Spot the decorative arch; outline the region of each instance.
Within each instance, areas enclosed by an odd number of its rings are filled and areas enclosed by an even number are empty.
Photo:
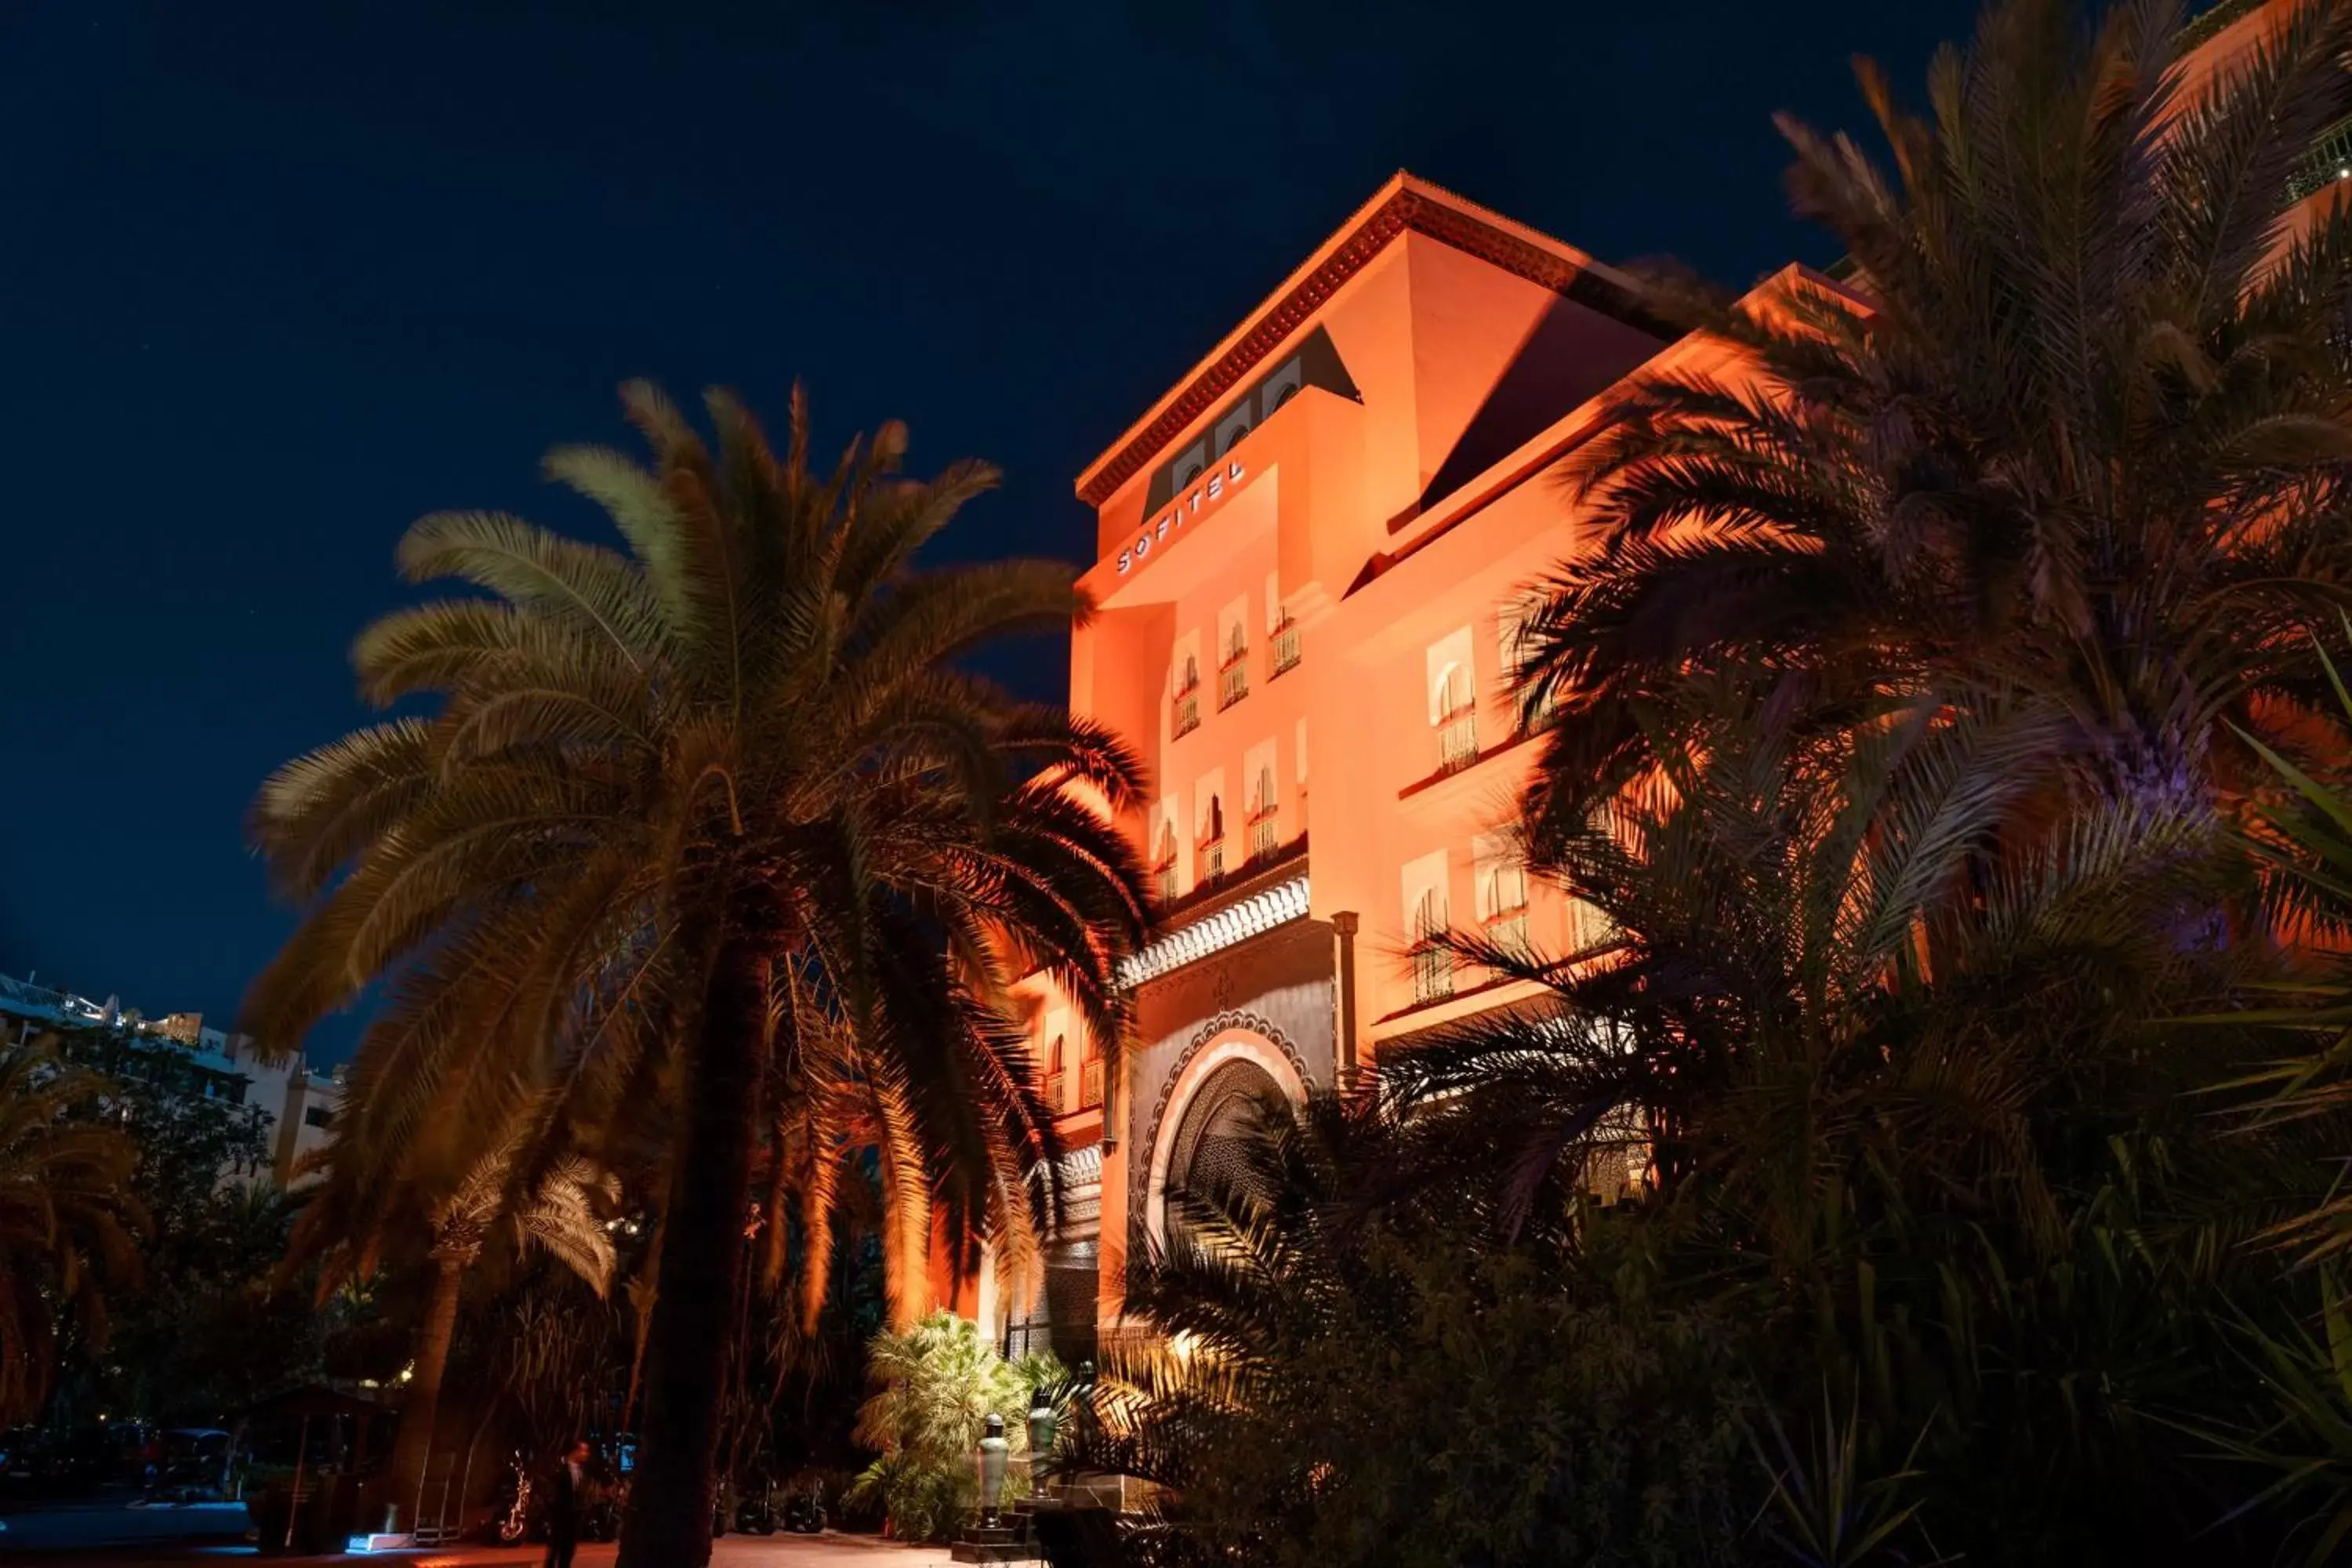
[[[1146,1161],[1142,1183],[1143,1205],[1131,1210],[1130,1233],[1135,1245],[1164,1236],[1165,1185],[1173,1153],[1174,1136],[1191,1099],[1220,1068],[1232,1061],[1246,1060],[1259,1068],[1297,1104],[1303,1104],[1317,1086],[1297,1045],[1273,1022],[1253,1012],[1227,1009],[1206,1020],[1170,1068],[1157,1097],[1141,1149]]]
[[[1433,726],[1444,724],[1471,708],[1475,702],[1475,692],[1470,670],[1457,659],[1445,664],[1432,683],[1430,694],[1430,721]]]

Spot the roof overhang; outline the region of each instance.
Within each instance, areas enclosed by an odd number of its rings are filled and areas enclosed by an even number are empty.
[[[1406,233],[1420,233],[1611,315],[1654,331],[1658,325],[1642,308],[1639,289],[1633,279],[1570,247],[1401,171],[1181,381],[1077,478],[1076,494],[1097,508],[1299,329],[1345,283],[1396,239]]]

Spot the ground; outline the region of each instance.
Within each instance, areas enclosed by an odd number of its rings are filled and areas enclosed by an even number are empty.
[[[226,1559],[286,1568],[534,1568],[543,1561],[543,1550],[467,1546],[418,1552],[318,1557],[260,1557],[247,1547],[156,1544],[50,1551],[5,1552],[7,1568],[197,1568]],[[829,1534],[816,1537],[728,1535],[713,1542],[712,1568],[947,1568],[948,1549],[909,1547],[868,1537]],[[576,1568],[612,1568],[616,1548],[611,1545],[586,1545],[576,1553]]]

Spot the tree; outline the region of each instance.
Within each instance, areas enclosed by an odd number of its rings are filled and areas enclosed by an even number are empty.
[[[967,462],[924,484],[897,475],[906,437],[894,424],[825,474],[812,471],[801,400],[781,458],[731,395],[708,395],[718,452],[650,385],[631,384],[623,403],[655,454],[650,470],[602,448],[559,449],[547,470],[604,508],[628,551],[577,542],[505,516],[453,513],[418,522],[400,551],[411,579],[460,578],[490,595],[395,612],[362,635],[354,658],[372,699],[438,698],[436,713],[362,731],[281,769],[256,806],[255,834],[289,891],[316,903],[249,998],[250,1027],[282,1045],[374,975],[392,981],[351,1094],[370,1147],[394,1151],[427,1117],[497,1125],[520,1095],[548,1092],[541,1123],[587,1138],[657,1135],[670,1150],[646,1361],[646,1453],[623,1545],[626,1564],[698,1563],[707,1555],[713,1455],[768,1086],[795,1080],[811,1010],[857,1030],[863,1076],[903,1108],[904,1146],[960,1258],[982,1231],[1034,1226],[1052,1203],[1053,1125],[996,996],[1009,967],[1049,966],[1108,1041],[1125,1027],[1113,967],[1143,923],[1140,872],[1112,820],[1137,795],[1138,766],[1115,739],[1059,711],[1021,703],[952,662],[988,637],[1087,614],[1067,567],[1029,562],[924,571],[913,557],[994,474]]]
[[[37,1413],[55,1378],[57,1331],[60,1316],[73,1317],[89,1342],[103,1343],[107,1290],[133,1284],[139,1277],[136,1237],[148,1220],[132,1188],[137,1150],[121,1129],[89,1119],[87,1113],[104,1092],[103,1081],[42,1051],[20,1045],[0,1047],[0,1423],[26,1422]]]
[[[2201,1091],[2261,1060],[2269,1045],[2225,1009],[2281,971],[2266,942],[2234,942],[2211,916],[2249,878],[2209,817],[2184,802],[2105,804],[1990,865],[1975,850],[2021,785],[1999,745],[1957,723],[1853,734],[1806,730],[1740,688],[1727,691],[1684,752],[1562,845],[1557,875],[1616,929],[1607,947],[1559,962],[1458,939],[1457,956],[1541,988],[1540,1000],[1452,1026],[1383,1058],[1380,1079],[1406,1145],[1346,1190],[1370,1213],[1430,1185],[1483,1184],[1508,1226],[1575,1222],[1580,1265],[1657,1306],[1738,1325],[1738,1353],[1776,1420],[1855,1410],[1860,1462],[1882,1476],[1905,1472],[1936,1544],[2008,1561],[2157,1562],[2230,1512],[2229,1480],[2158,1417],[2165,1412],[2234,1410],[2249,1394],[2228,1346],[2237,1315],[2280,1310],[2281,1267],[2254,1239],[2327,1180],[2305,1149],[2234,1134]],[[1849,1440],[1826,1432],[1769,1447],[1835,1453]]]
[[[378,1164],[341,1132],[314,1160],[325,1181],[309,1198],[288,1248],[289,1265],[330,1252],[336,1263],[320,1275],[321,1296],[351,1274],[371,1272],[384,1247],[413,1238],[431,1265],[431,1282],[424,1312],[415,1330],[410,1373],[391,1463],[391,1502],[405,1510],[416,1507],[436,1428],[441,1393],[467,1275],[492,1241],[504,1237],[517,1251],[538,1250],[557,1260],[604,1297],[613,1274],[615,1253],[598,1206],[615,1201],[617,1187],[608,1174],[578,1155],[558,1157],[533,1170],[519,1170],[530,1128],[520,1121],[490,1144],[460,1162],[454,1183],[431,1180],[432,1163],[413,1148],[402,1166],[407,1180],[396,1188],[372,1178]]]
[[[1618,1296],[1602,1272],[1582,1266],[1569,1210],[1508,1229],[1486,1173],[1394,1194],[1367,1212],[1351,1196],[1408,1151],[1407,1130],[1368,1098],[1261,1106],[1238,1178],[1170,1195],[1167,1237],[1130,1262],[1125,1302],[1136,1333],[1118,1336],[1058,1456],[1065,1467],[1127,1475],[1147,1483],[1149,1502],[1127,1529],[1130,1560],[1165,1568],[1237,1562],[1336,1568],[1536,1568],[1541,1564],[1691,1565],[1733,1563],[1760,1491],[1742,1452],[1739,1415],[1752,1396],[1726,1321],[1706,1311]]]
[[[1762,700],[1825,727],[1870,725],[1904,712],[2000,714],[2038,736],[2018,814],[2047,824],[2074,795],[2185,800],[2210,811],[2229,781],[2258,771],[2229,725],[2288,748],[2317,696],[2295,632],[2314,609],[2352,597],[2346,408],[2352,405],[2352,208],[2336,203],[2280,248],[2298,172],[2324,129],[2344,112],[2352,8],[2322,0],[2200,92],[2180,91],[2173,67],[2179,4],[2118,4],[2087,39],[2068,0],[2004,0],[1988,10],[1970,48],[1936,58],[1926,121],[1901,113],[1874,66],[1860,76],[1895,163],[1890,178],[1854,144],[1785,121],[1796,208],[1833,233],[1854,266],[1847,290],[1802,278],[1728,307],[1685,288],[1661,295],[1721,358],[1643,374],[1614,398],[1567,476],[1599,540],[1590,555],[1559,567],[1523,650],[1529,712],[1555,711],[1532,804],[1539,849],[1675,744],[1692,676],[1747,668],[1769,673]]]

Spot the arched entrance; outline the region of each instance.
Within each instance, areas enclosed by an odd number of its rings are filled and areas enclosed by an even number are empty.
[[[1286,1099],[1281,1089],[1264,1069],[1246,1058],[1233,1058],[1213,1071],[1196,1090],[1179,1122],[1171,1146],[1168,1187],[1204,1193],[1250,1185],[1249,1136],[1259,1121],[1258,1106],[1266,1100]]]
[[[1253,1106],[1268,1095],[1297,1105],[1304,1102],[1307,1088],[1296,1066],[1279,1050],[1255,1032],[1230,1028],[1209,1040],[1181,1068],[1155,1125],[1145,1190],[1145,1234],[1164,1240],[1167,1191],[1202,1182],[1229,1181],[1246,1173],[1242,1138],[1254,1123]]]

